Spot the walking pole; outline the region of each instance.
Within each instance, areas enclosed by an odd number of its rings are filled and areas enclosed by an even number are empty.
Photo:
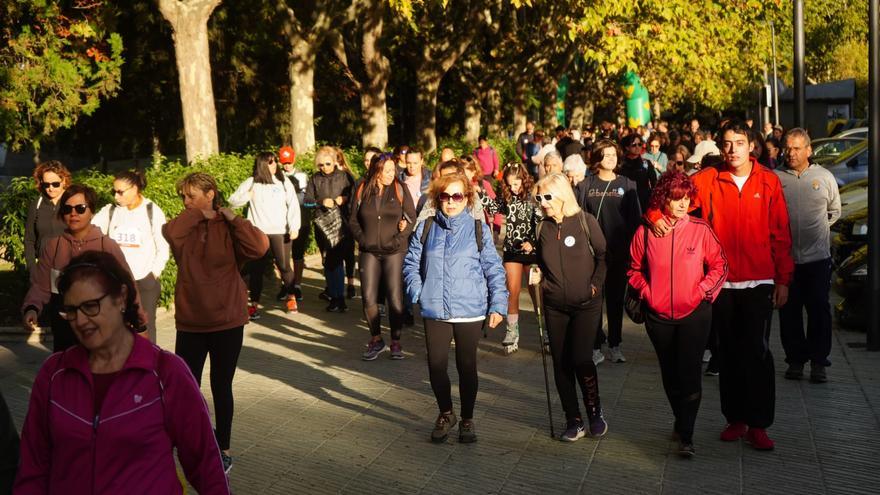
[[[539,344],[541,351],[542,362],[546,395],[547,401],[551,438],[555,438],[554,423],[550,397],[546,358],[546,354],[544,342],[544,327],[542,293],[541,291],[540,280],[537,275],[538,268],[535,264],[530,267],[529,284],[535,286],[535,307],[537,316],[539,339]]]

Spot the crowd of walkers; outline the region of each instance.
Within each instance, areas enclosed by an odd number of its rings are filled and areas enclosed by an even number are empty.
[[[774,419],[775,375],[769,345],[772,311],[779,308],[788,379],[800,379],[809,360],[811,382],[825,382],[830,348],[830,226],[840,215],[840,198],[830,172],[809,162],[811,137],[800,128],[780,136],[762,136],[740,121],[722,121],[714,134],[694,120],[680,128],[618,128],[606,122],[593,129],[536,130],[531,122],[515,142],[518,159],[505,164],[483,135],[473,153],[458,157],[446,148],[432,171],[420,150],[403,145],[387,153],[373,147],[364,151],[366,175],[358,181],[338,148],[319,147],[312,176],[297,167],[295,151],[287,146],[255,156],[252,173],[225,201],[211,175],[194,171],[176,184],[184,210],[171,220],[146,196],[147,182],[141,171],[120,171],[112,181],[113,203],[97,210],[97,193],[72,181],[69,171],[58,161],[42,162],[33,173],[40,194],[29,206],[24,241],[31,286],[21,307],[24,326],[50,325],[54,352],[37,374],[22,435],[16,493],[46,493],[77,485],[85,492],[129,492],[147,482],[164,493],[181,493],[172,447],[187,479],[199,492],[228,493],[234,401],[232,384],[247,322],[260,318],[264,274],[272,261],[282,282],[276,298],[290,315],[302,310],[304,257],[312,229],[321,255],[328,312],[344,312],[355,295],[354,270],[358,268],[363,316],[370,335],[360,359],[371,362],[388,350],[392,360],[405,359],[400,336],[418,308],[425,333],[429,380],[439,409],[430,440],[443,443],[457,424],[460,443],[477,441],[474,413],[478,391],[477,346],[488,329],[507,324],[502,343],[508,354],[518,349],[520,322],[519,302],[524,281],[534,305],[540,305],[554,380],[567,423],[559,439],[570,442],[608,432],[600,398],[597,366],[607,359],[623,364],[623,314],[643,325],[656,351],[681,456],[694,457],[694,426],[701,399],[702,375],[719,375],[725,442],[744,438],[758,450],[774,448],[767,431]],[[161,274],[172,255],[177,267],[174,306],[176,334],[174,354],[156,347],[156,313]],[[454,348],[461,407],[456,415],[447,367],[449,351]],[[214,422],[198,389],[209,356]],[[390,347],[382,336],[382,317],[387,317]],[[128,417],[139,414],[137,434]]]

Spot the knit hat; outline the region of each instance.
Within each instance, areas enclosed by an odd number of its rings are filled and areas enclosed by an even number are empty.
[[[280,163],[285,164],[289,163],[293,163],[295,159],[295,153],[292,147],[288,146],[283,146],[279,150]]]

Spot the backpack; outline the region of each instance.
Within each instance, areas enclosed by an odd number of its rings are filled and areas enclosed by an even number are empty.
[[[474,219],[475,231],[475,235],[477,243],[478,253],[481,253],[483,249],[483,222],[478,219]],[[434,222],[434,216],[425,219],[424,224],[423,231],[420,238],[420,243],[424,246],[431,228]]]
[[[580,224],[587,237],[587,244],[589,248],[591,255],[595,257],[595,253],[592,245],[590,241],[590,231],[586,219],[586,214],[582,209],[577,216]],[[536,230],[536,242],[540,242],[540,234],[542,226],[544,220],[537,223]]]

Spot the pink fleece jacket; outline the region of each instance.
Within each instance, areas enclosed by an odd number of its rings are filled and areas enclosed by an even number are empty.
[[[14,489],[18,495],[55,493],[69,495],[104,493],[133,494],[179,494],[183,492],[176,473],[172,449],[177,448],[178,457],[188,480],[200,494],[230,494],[206,404],[192,375],[182,359],[161,349],[142,338],[135,338],[130,355],[110,386],[100,411],[94,411],[93,376],[89,367],[87,350],[78,345],[49,357],[36,376],[21,437],[21,462]]]

